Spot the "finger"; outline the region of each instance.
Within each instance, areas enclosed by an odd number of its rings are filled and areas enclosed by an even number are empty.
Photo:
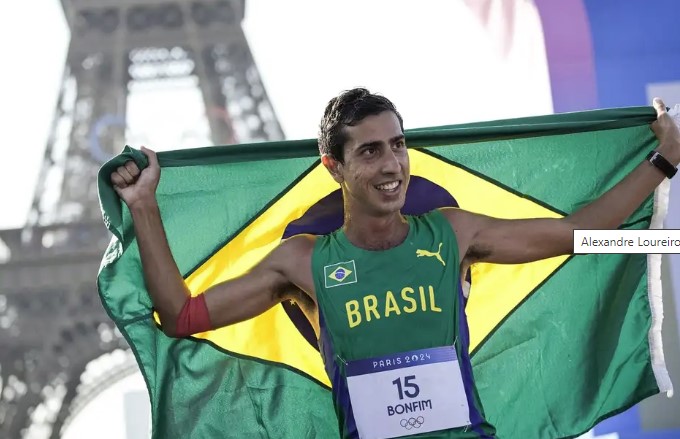
[[[114,190],[118,188],[123,189],[127,187],[128,185],[122,177],[116,172],[113,172],[111,176],[111,180],[113,184]]]
[[[142,145],[141,150],[147,157],[149,161],[149,166],[157,168],[159,165],[156,153],[152,150],[147,148],[143,146]]]
[[[138,167],[134,161],[129,161],[124,164],[124,165],[126,169],[130,174],[133,178],[137,178],[139,176],[140,172],[140,171]]]
[[[661,116],[662,114],[666,113],[666,107],[662,99],[657,97],[653,99],[653,105],[657,113],[657,116]]]
[[[124,180],[128,185],[134,183],[135,179],[130,173],[125,166],[121,166],[117,168],[117,172]]]

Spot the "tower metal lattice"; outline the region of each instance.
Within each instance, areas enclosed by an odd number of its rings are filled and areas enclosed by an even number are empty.
[[[102,224],[96,189],[98,167],[125,145],[127,101],[131,84],[165,81],[181,78],[192,80],[201,92],[213,144],[227,144],[283,139],[283,134],[265,91],[242,28],[246,0],[60,0],[72,35],[57,104],[27,225],[22,229],[0,231],[0,438],[43,437],[58,438],[63,427],[88,398],[80,381],[87,364],[103,355],[128,347],[102,308],[94,285],[98,266],[110,236]]]

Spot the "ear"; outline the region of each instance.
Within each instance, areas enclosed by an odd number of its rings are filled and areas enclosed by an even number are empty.
[[[340,184],[344,181],[343,174],[343,164],[338,161],[328,154],[322,154],[321,159],[322,164],[324,165],[331,175],[336,182]]]

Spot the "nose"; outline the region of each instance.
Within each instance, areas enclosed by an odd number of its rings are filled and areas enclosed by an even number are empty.
[[[383,159],[381,165],[381,169],[384,174],[396,174],[400,172],[401,166],[399,159],[395,153],[391,148],[388,148],[386,153],[383,155]]]

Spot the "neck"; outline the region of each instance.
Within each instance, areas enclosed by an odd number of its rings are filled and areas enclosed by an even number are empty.
[[[381,216],[372,216],[364,213],[354,212],[350,212],[346,205],[343,229],[348,240],[357,247],[369,250],[386,250],[394,247],[400,244],[405,240],[408,233],[409,227],[407,222],[400,212],[394,212],[390,214]]]

